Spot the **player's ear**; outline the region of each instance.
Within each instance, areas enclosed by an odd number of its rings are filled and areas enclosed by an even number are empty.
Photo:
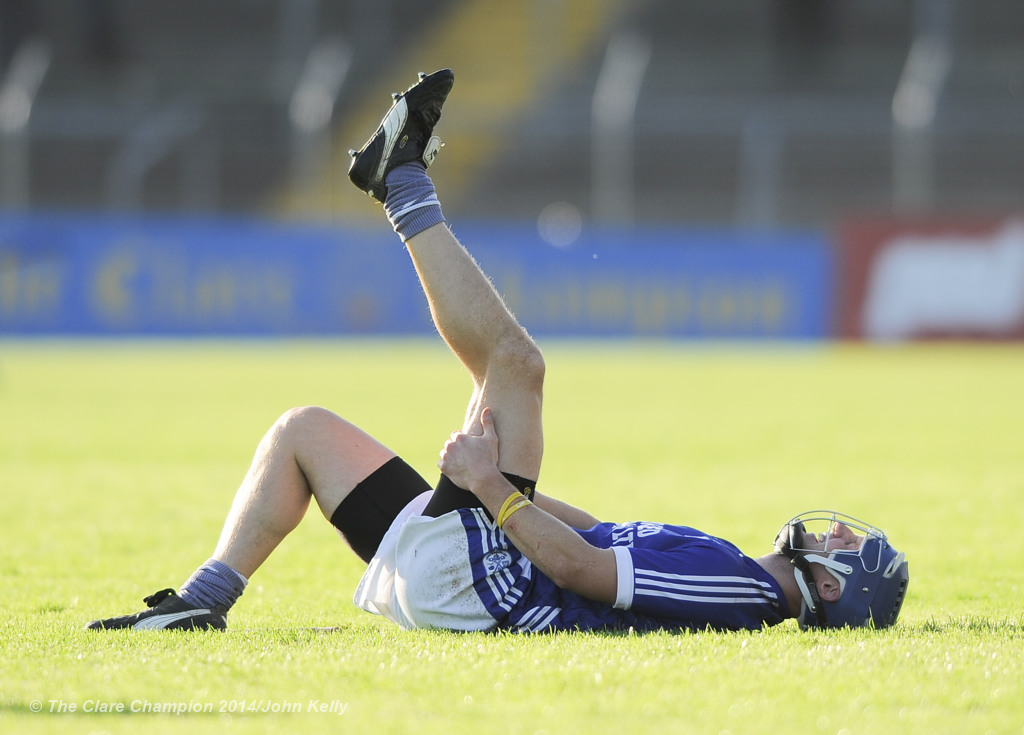
[[[839,599],[841,592],[841,588],[838,581],[829,573],[822,573],[815,582],[821,599],[826,602],[834,602]]]

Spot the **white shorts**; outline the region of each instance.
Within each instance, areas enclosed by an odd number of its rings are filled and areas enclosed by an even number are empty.
[[[432,493],[426,492],[413,499],[393,521],[359,583],[354,596],[354,603],[363,610],[386,617],[403,628],[437,628],[468,631],[491,630],[498,624],[484,606],[475,590],[466,531],[460,513],[454,511],[436,518],[421,515]]]

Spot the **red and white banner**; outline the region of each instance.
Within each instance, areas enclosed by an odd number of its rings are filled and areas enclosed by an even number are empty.
[[[1024,217],[1000,220],[908,222],[904,221],[867,221],[848,223],[840,232],[838,336],[842,338],[887,341],[945,338],[968,339],[1024,339]]]

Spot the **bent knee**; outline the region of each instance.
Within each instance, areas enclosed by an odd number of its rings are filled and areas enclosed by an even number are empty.
[[[345,420],[333,412],[323,407],[311,405],[291,408],[280,416],[273,425],[272,431],[279,434],[295,433],[313,429],[318,429],[333,424],[348,424]]]
[[[533,389],[539,392],[542,388],[545,376],[546,366],[542,353],[533,341],[524,333],[521,339],[507,341],[496,351],[491,367],[491,371],[500,371],[519,384]]]

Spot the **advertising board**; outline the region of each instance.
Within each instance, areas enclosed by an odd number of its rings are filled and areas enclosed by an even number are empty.
[[[1024,218],[992,219],[981,220],[911,221],[866,221],[848,223],[841,230],[839,259],[838,334],[841,338],[886,341],[945,338],[970,339],[1016,339],[1024,337]]]
[[[296,335],[433,334],[422,292],[400,241],[386,226],[368,229],[236,219],[146,218],[57,215],[0,216],[0,333],[22,335]],[[833,254],[821,235],[812,231],[744,232],[716,229],[599,231],[584,234],[571,248],[544,243],[534,228],[525,224],[472,223],[454,228],[508,300],[508,304],[532,333],[568,336],[620,336],[745,339],[821,339],[830,335]]]

